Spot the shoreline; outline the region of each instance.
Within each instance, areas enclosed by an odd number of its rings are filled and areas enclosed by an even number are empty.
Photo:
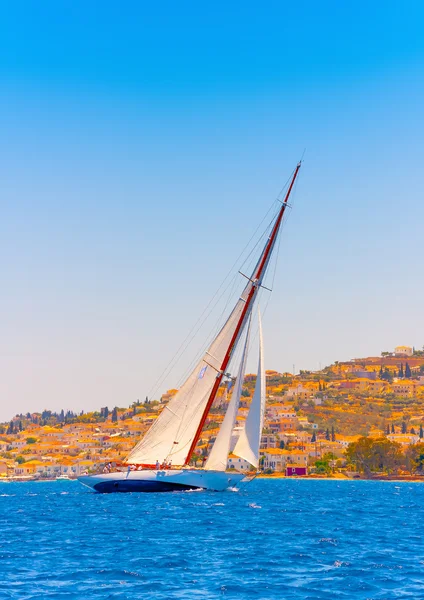
[[[336,474],[328,476],[310,474],[312,475],[287,476],[282,473],[278,473],[274,474],[259,474],[253,479],[260,479],[295,480],[305,480],[328,481],[378,481],[401,482],[405,482],[424,483],[424,476],[408,476],[366,477],[351,477],[341,474]],[[70,482],[77,482],[79,478],[54,478],[20,477],[14,477],[10,478],[0,478],[0,483],[21,483],[44,482],[61,482],[65,481]]]
[[[283,474],[272,474],[267,475],[258,475],[257,478],[264,479],[288,479],[286,480],[294,479],[301,480],[299,479],[309,480],[350,481],[386,481],[409,482],[420,482],[424,483],[424,476],[402,476],[368,477],[349,477],[345,475],[339,474],[328,476],[312,475],[290,476],[286,476]]]

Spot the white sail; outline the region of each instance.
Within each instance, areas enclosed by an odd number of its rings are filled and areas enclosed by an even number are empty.
[[[162,412],[143,438],[135,447],[129,455],[126,461],[137,464],[155,464],[156,462],[171,461],[173,465],[183,465],[186,458],[200,422],[216,378],[219,374],[222,363],[230,344],[253,284],[249,281],[230,316],[202,358],[177,393],[165,407]],[[234,350],[252,309],[248,309],[237,340],[233,347]]]
[[[265,406],[266,386],[264,362],[263,351],[263,344],[262,327],[260,313],[258,308],[259,336],[259,358],[258,371],[255,389],[248,415],[246,419],[245,426],[240,435],[233,452],[236,455],[246,460],[256,468],[259,466],[259,451],[263,425]]]
[[[290,194],[300,168],[300,162],[295,170],[283,203],[277,215],[266,243],[244,290],[229,318],[209,348],[178,392],[164,409],[144,437],[136,446],[127,458],[128,462],[140,464],[154,464],[158,461],[171,460],[173,465],[183,465],[192,450],[191,446],[195,439],[217,377],[222,378],[221,368],[225,368],[239,341],[251,312],[257,291],[262,284],[275,244]],[[237,330],[237,338],[232,339]]]
[[[226,413],[211,451],[204,467],[207,470],[225,471],[227,467],[227,461],[230,448],[231,438],[236,419],[243,384],[246,365],[250,335],[251,319],[250,319],[240,365],[235,384]]]

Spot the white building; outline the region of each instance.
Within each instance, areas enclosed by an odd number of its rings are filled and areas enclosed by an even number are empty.
[[[405,356],[409,357],[412,356],[413,352],[413,348],[408,346],[397,346],[399,347],[395,347],[395,355],[398,356]]]
[[[298,419],[299,423],[299,425],[303,428],[309,429],[318,430],[318,424],[311,422],[309,422],[307,418],[302,418],[302,417]]]
[[[234,469],[238,471],[248,471],[253,469],[252,465],[244,459],[236,456],[234,454],[230,454],[228,458],[227,467],[229,469]]]

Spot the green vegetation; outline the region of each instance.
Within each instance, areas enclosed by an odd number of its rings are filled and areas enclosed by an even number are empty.
[[[402,453],[400,444],[390,441],[386,438],[373,439],[373,438],[362,437],[356,442],[349,444],[346,453],[347,461],[356,466],[357,470],[364,473],[368,477],[377,472],[383,472],[388,474],[395,473],[403,466],[405,466],[405,455]]]

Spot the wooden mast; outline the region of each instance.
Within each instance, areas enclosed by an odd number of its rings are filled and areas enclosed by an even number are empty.
[[[188,466],[200,436],[210,409],[213,403],[233,352],[235,343],[240,333],[246,317],[254,299],[258,288],[263,277],[277,237],[288,201],[290,195],[302,162],[298,162],[284,200],[275,222],[271,233],[264,248],[260,261],[251,277],[252,285],[233,335],[230,342],[214,384],[195,435],[192,442],[184,464]]]

